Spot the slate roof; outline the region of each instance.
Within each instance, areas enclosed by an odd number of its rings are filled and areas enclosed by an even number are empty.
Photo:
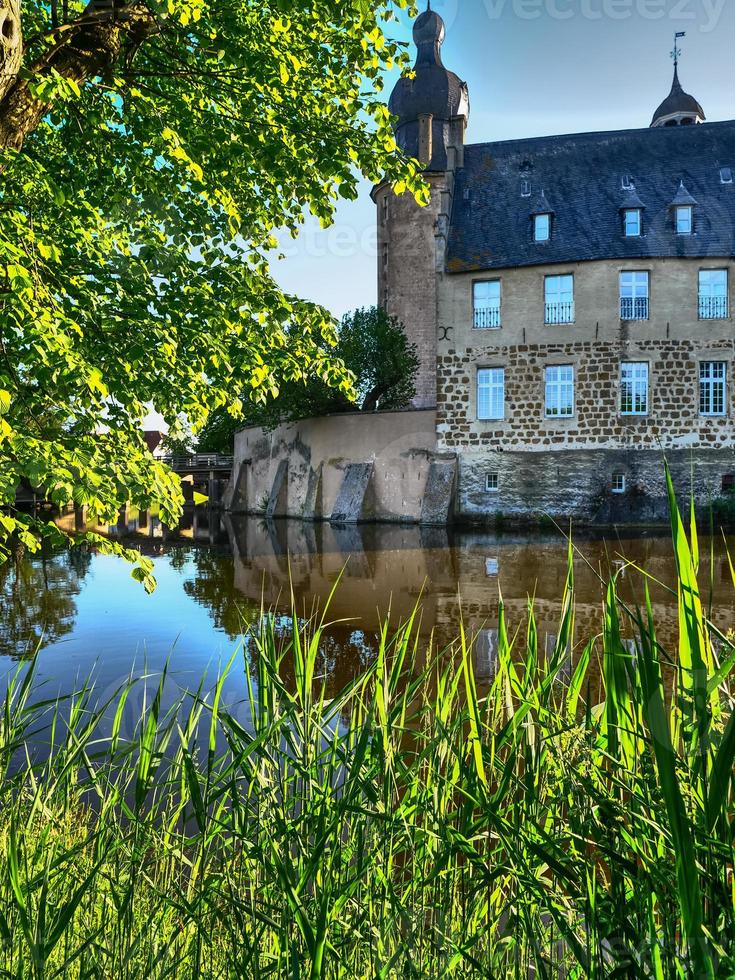
[[[687,256],[692,257],[727,257],[735,255],[735,184],[721,184],[720,168],[735,167],[735,121],[694,126],[593,133],[469,145],[465,147],[464,167],[457,171],[446,266],[449,272],[477,271],[590,260]],[[534,243],[528,198],[521,195],[521,180],[530,180],[534,198],[543,188],[556,213],[550,242]],[[642,238],[625,238],[619,209],[625,197],[622,178],[629,177],[646,208]],[[671,205],[682,183],[696,200],[693,236],[676,236]]]
[[[629,210],[645,210],[646,206],[638,194],[635,185],[627,188],[622,188],[619,209],[620,211]]]
[[[671,207],[684,206],[697,206],[698,202],[689,192],[682,181],[680,184],[677,194],[671,204]]]

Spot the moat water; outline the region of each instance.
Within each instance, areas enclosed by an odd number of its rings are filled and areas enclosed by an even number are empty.
[[[6,675],[38,650],[37,677],[47,696],[70,693],[91,675],[100,694],[111,694],[130,674],[156,677],[168,662],[171,683],[187,689],[214,678],[240,644],[246,659],[251,655],[241,637],[263,608],[276,611],[286,627],[292,593],[303,616],[323,610],[333,589],[321,667],[332,690],[340,688],[375,655],[381,623],[388,618],[395,627],[421,605],[420,633],[440,650],[457,636],[460,617],[472,639],[479,685],[488,682],[493,672],[501,591],[510,632],[525,625],[529,597],[534,596],[541,652],[554,649],[567,570],[567,542],[561,531],[499,533],[371,525],[341,528],[290,521],[266,522],[258,518],[234,519],[203,511],[190,512],[178,533],[169,535],[153,517],[140,529],[136,520],[114,532],[133,535],[137,547],[152,557],[159,589],[150,597],[130,576],[130,568],[120,560],[85,550],[25,559],[18,567],[10,563],[0,567],[0,675]],[[643,578],[628,562],[649,574],[660,642],[674,655],[676,647],[675,573],[670,538],[663,532],[610,533],[575,536],[576,644],[600,633],[604,585],[611,571],[619,571],[622,590],[632,602],[643,600]],[[703,593],[716,626],[726,634],[735,624],[735,597],[726,548],[735,554],[735,538],[701,538]],[[229,694],[235,700],[245,692],[241,658],[229,681]]]

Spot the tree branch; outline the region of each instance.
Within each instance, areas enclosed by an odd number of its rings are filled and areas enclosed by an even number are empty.
[[[108,72],[119,60],[128,46],[137,46],[159,31],[158,22],[144,0],[138,0],[112,5],[106,0],[91,0],[84,12],[76,21],[61,27],[57,44],[29,66],[29,73],[35,82],[55,71],[64,79],[71,79],[81,86],[90,79]],[[26,137],[36,128],[48,109],[48,105],[34,95],[27,79],[18,77],[22,52],[19,14],[17,20],[17,42],[14,62],[9,55],[10,48],[3,48],[6,63],[16,65],[11,75],[7,75],[7,64],[2,64],[6,85],[4,90],[0,81],[0,149],[20,150]],[[7,10],[18,4],[19,0],[0,0],[0,16]],[[0,34],[4,22],[0,20]]]

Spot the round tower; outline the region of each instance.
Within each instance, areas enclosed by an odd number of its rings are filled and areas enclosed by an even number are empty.
[[[414,408],[428,408],[436,406],[437,308],[437,279],[444,271],[447,231],[456,168],[461,167],[465,132],[469,116],[468,86],[442,64],[441,50],[445,35],[444,21],[429,7],[415,20],[413,34],[417,55],[412,78],[400,78],[390,96],[389,107],[393,115],[396,142],[406,154],[418,160],[431,190],[430,205],[420,208],[410,194],[396,196],[388,184],[381,184],[372,192],[378,214],[378,299],[381,306],[401,322],[410,341],[416,345],[420,359]]]

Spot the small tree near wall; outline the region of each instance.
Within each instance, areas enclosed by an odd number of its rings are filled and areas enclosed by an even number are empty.
[[[205,452],[232,452],[235,431],[247,425],[261,426],[269,430],[284,422],[354,411],[397,410],[410,407],[415,391],[415,381],[419,366],[417,347],[409,342],[399,321],[377,306],[358,309],[344,317],[339,327],[337,344],[332,353],[353,376],[356,400],[352,401],[344,391],[328,386],[318,377],[283,383],[276,398],[264,404],[245,403],[244,413],[232,415],[225,408],[214,413],[201,435],[197,448]]]

